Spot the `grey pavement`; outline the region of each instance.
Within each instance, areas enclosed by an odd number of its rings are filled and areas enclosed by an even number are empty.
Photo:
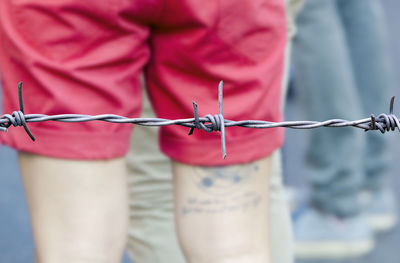
[[[29,220],[28,215],[27,206],[24,198],[24,194],[16,162],[16,156],[15,151],[3,146],[0,146],[0,165],[1,169],[0,176],[0,262],[4,263],[21,262],[33,262],[33,246]]]
[[[34,262],[32,238],[27,208],[22,186],[16,161],[16,152],[4,146],[0,146],[0,263],[27,263]],[[286,141],[284,151],[285,174],[287,175],[287,183],[298,186],[305,185],[305,177],[302,171],[305,171],[303,162],[305,146],[307,145],[308,134],[313,131],[292,130],[288,129],[286,133]],[[298,263],[334,263],[338,262],[345,263],[396,263],[400,262],[399,257],[400,253],[398,247],[400,243],[400,227],[398,226],[395,230],[389,233],[378,236],[376,249],[369,255],[359,259],[335,261],[326,260],[312,261],[298,261]],[[400,0],[383,0],[387,12],[388,26],[394,62],[394,69],[400,68],[400,37],[397,29],[400,22]],[[394,157],[393,170],[393,180],[395,187],[400,187],[400,179],[394,168],[400,161],[400,136],[396,133],[392,133],[384,136],[394,136],[394,143],[388,151],[392,152]],[[287,119],[297,120],[302,119],[301,108],[294,102],[289,101],[287,109]],[[400,113],[400,103],[398,103],[395,112]],[[400,75],[396,74],[397,83],[400,83]],[[397,192],[397,197],[400,204],[400,192]],[[125,255],[124,263],[130,262]],[[399,89],[396,94],[400,95]]]

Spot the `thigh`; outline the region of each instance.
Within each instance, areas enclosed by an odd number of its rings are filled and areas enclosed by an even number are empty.
[[[338,6],[338,12],[343,23],[348,46],[350,51],[351,60],[357,88],[362,102],[364,114],[387,112],[392,89],[393,91],[393,77],[391,74],[391,66],[389,47],[386,32],[385,16],[381,1],[367,0],[352,0],[350,1],[339,1]],[[382,144],[385,144],[382,139]]]
[[[294,263],[294,253],[293,255],[294,248],[292,226],[289,208],[289,204],[282,181],[282,168],[281,151],[278,150],[272,154],[271,161],[270,191],[270,233],[271,251],[272,263]]]
[[[293,48],[293,60],[296,71],[295,79],[301,98],[309,105],[306,108],[307,116],[312,119],[322,120],[328,118],[356,119],[360,117],[360,103],[356,87],[350,54],[347,43],[345,31],[336,8],[336,1],[326,0],[308,0],[306,3],[297,20],[298,24],[298,30]]]
[[[128,216],[127,195],[127,186],[124,160],[121,158],[108,161],[83,161],[65,160],[45,157],[24,153],[19,153],[19,160],[21,172],[31,218],[33,235],[35,243],[36,260],[41,263],[56,262],[66,263],[71,262],[120,262],[125,246]]]
[[[173,162],[175,206],[175,216],[180,244],[186,257],[189,262],[269,262],[269,204],[270,156],[250,163],[235,165],[214,167],[194,166]]]
[[[353,0],[351,1],[339,1],[338,8],[342,21],[345,26],[349,49],[351,53],[352,64],[359,96],[362,103],[364,116],[372,114],[378,115],[383,112],[388,112],[390,98],[394,93],[394,81],[390,53],[386,31],[385,16],[381,1],[367,0]],[[381,187],[390,171],[389,167],[390,159],[387,147],[390,142],[390,138],[377,133],[366,133],[366,148],[369,150],[364,153],[363,165],[366,176],[365,182],[370,187]]]
[[[177,240],[174,223],[173,206],[171,161],[164,155],[160,151],[158,145],[158,128],[154,127],[138,126],[135,129],[131,137],[131,145],[130,150],[127,156],[129,191],[129,205],[130,217],[128,236],[128,253],[133,262],[154,263],[181,263],[185,262]],[[155,117],[146,95],[144,101],[142,117]]]
[[[296,68],[296,85],[299,89],[299,93],[305,105],[308,118],[319,120],[338,118],[353,120],[360,118],[362,114],[360,100],[355,81],[350,52],[345,31],[336,6],[337,1],[325,0],[308,0],[298,18],[298,32],[294,45],[294,64]],[[352,129],[327,129],[312,131],[307,157],[310,168],[308,172],[308,177],[313,186],[313,203],[333,213],[348,214],[353,208],[355,212],[357,201],[356,194],[363,180],[363,175],[360,169],[365,139],[359,132]],[[342,200],[346,198],[347,202]],[[351,162],[347,161],[351,158]]]

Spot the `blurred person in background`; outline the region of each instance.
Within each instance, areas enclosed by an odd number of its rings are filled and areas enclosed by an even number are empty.
[[[231,119],[263,119],[273,121],[281,121],[280,98],[286,35],[286,24],[283,2],[276,0],[220,2],[168,1],[161,5],[155,1],[86,1],[66,0],[52,1],[0,1],[0,65],[2,69],[3,112],[11,112],[19,107],[15,85],[21,80],[25,81],[24,96],[31,99],[25,101],[26,111],[46,114],[77,113],[95,115],[106,112],[135,118],[140,114],[141,98],[140,74],[144,71],[150,98],[157,116],[170,119],[193,116],[190,100],[194,99],[200,106],[200,114],[216,111],[217,93],[216,83],[221,79],[225,79],[224,98],[225,117]],[[119,262],[125,245],[128,222],[128,198],[125,160],[132,126],[97,122],[70,124],[54,122],[44,122],[28,125],[39,140],[32,144],[21,129],[16,129],[1,138],[6,144],[18,150],[21,172],[31,217],[37,262]],[[219,135],[196,131],[193,136],[187,137],[187,127],[161,127],[160,141],[163,152],[172,160],[175,212],[178,239],[187,262],[270,262],[269,239],[269,184],[273,154],[282,145],[283,133],[281,129],[264,130],[232,128],[226,130],[230,154],[225,161],[221,159]],[[228,184],[219,184],[226,178],[231,179]]]
[[[395,225],[397,216],[393,193],[387,182],[390,161],[387,153],[388,137],[374,132],[365,133],[357,129],[342,128],[340,129],[317,129],[312,131],[307,154],[307,163],[309,168],[307,176],[311,185],[310,199],[307,205],[302,207],[296,212],[294,220],[295,248],[296,256],[303,258],[326,258],[360,256],[371,251],[374,245],[373,231],[387,231]],[[298,33],[294,42],[293,59],[295,70],[295,84],[299,96],[304,104],[307,118],[314,120],[340,119],[355,120],[367,114],[387,112],[392,88],[392,80],[386,40],[383,11],[378,0],[307,0],[305,5],[298,18]]]

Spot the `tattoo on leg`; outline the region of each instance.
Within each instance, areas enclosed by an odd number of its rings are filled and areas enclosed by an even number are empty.
[[[199,189],[203,191],[212,195],[230,195],[242,187],[247,183],[249,179],[259,168],[257,164],[248,164],[246,165],[229,166],[225,167],[224,166],[218,167],[208,167],[194,168],[195,170],[192,176],[192,178]]]
[[[191,214],[213,214],[231,212],[245,212],[258,206],[262,200],[262,194],[249,190],[250,191],[243,190],[254,175],[259,169],[259,165],[255,163],[250,164],[222,167],[195,167],[193,173],[187,176],[191,176],[196,188],[206,193],[207,195],[201,198],[197,197],[189,197],[180,209],[183,216]]]

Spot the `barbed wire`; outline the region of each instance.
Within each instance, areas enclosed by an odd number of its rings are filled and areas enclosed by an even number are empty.
[[[193,101],[194,118],[178,119],[172,120],[160,118],[129,118],[112,114],[93,115],[73,114],[48,115],[42,114],[25,114],[24,110],[22,94],[22,82],[18,83],[19,111],[15,111],[11,114],[5,114],[0,116],[0,131],[6,132],[10,126],[22,126],[31,139],[35,142],[35,137],[29,129],[26,123],[35,122],[53,121],[64,122],[78,122],[103,121],[113,123],[128,123],[145,126],[162,126],[177,125],[190,128],[189,135],[193,134],[195,128],[208,132],[219,131],[221,136],[222,157],[226,158],[226,151],[225,128],[237,126],[238,127],[264,129],[282,127],[296,129],[311,129],[323,127],[353,127],[362,129],[365,131],[378,130],[384,133],[387,131],[393,131],[397,128],[400,132],[400,123],[398,117],[393,114],[394,102],[395,96],[392,97],[390,103],[389,114],[382,113],[376,117],[373,113],[369,118],[351,121],[342,119],[332,119],[324,121],[292,121],[274,122],[259,120],[244,120],[236,121],[224,119],[223,112],[223,81],[220,81],[218,89],[218,103],[219,113],[215,115],[208,114],[201,118],[199,117],[197,104]]]

